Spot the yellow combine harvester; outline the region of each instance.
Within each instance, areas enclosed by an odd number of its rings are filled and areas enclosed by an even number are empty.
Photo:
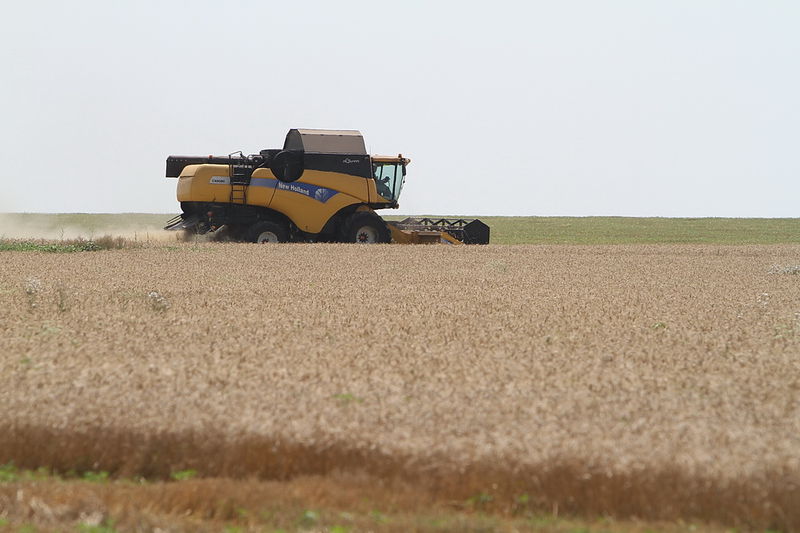
[[[300,241],[379,243],[397,242],[406,243],[444,242],[486,244],[489,240],[489,227],[477,220],[413,219],[387,223],[376,213],[377,209],[396,208],[410,160],[401,156],[371,156],[367,154],[363,138],[358,131],[293,129],[287,134],[283,149],[262,150],[259,154],[245,156],[241,152],[227,156],[168,156],[166,166],[166,177],[178,177],[177,196],[183,213],[169,221],[165,230],[185,230],[199,234],[222,231],[231,239],[258,243]]]

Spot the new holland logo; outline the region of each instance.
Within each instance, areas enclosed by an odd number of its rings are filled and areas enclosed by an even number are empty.
[[[273,178],[252,178],[250,185],[254,187],[260,187],[273,188],[281,191],[285,191],[303,195],[322,203],[325,203],[340,192],[338,191],[315,185],[300,182],[294,183],[287,183],[281,182]]]
[[[286,190],[308,196],[311,196],[311,191],[303,186],[294,184],[288,184],[279,182],[276,187],[281,190]]]

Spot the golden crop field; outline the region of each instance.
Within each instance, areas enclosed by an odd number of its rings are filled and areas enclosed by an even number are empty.
[[[112,476],[162,479],[192,468],[201,476],[285,480],[306,476],[364,475],[382,486],[409,486],[435,501],[478,501],[487,511],[506,512],[520,507],[583,516],[637,517],[652,520],[700,520],[746,528],[800,529],[800,245],[436,246],[294,244],[265,246],[225,243],[152,243],[139,248],[66,254],[3,252],[0,261],[0,462],[61,472],[105,471]]]

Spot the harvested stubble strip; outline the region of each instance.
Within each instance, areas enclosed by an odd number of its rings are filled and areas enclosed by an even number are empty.
[[[563,514],[656,520],[695,519],[758,529],[795,530],[800,524],[800,471],[775,471],[733,480],[706,478],[688,473],[676,466],[644,469],[638,472],[612,473],[575,457],[524,467],[500,460],[469,465],[453,465],[447,457],[429,458],[423,462],[413,457],[391,456],[342,443],[323,448],[254,436],[244,436],[234,439],[226,435],[166,432],[148,436],[122,429],[100,427],[84,431],[56,430],[33,426],[15,426],[0,435],[0,449],[5,457],[16,458],[15,465],[32,469],[45,465],[58,473],[104,471],[120,477],[141,477],[152,480],[169,480],[176,471],[199,470],[204,477],[255,478],[286,481],[302,476],[354,474],[406,493],[411,485],[419,501],[446,503],[464,502],[482,493],[492,496],[483,503],[482,510],[506,513],[516,512],[521,494],[526,496],[526,508],[542,511],[557,509]]]

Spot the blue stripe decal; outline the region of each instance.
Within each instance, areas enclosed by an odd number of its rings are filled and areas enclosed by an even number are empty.
[[[251,186],[271,188],[293,192],[304,195],[317,201],[324,203],[340,192],[339,191],[305,183],[294,182],[292,183],[285,183],[273,178],[252,178],[250,184]]]
[[[251,178],[250,185],[260,187],[275,188],[278,180],[273,178]]]

